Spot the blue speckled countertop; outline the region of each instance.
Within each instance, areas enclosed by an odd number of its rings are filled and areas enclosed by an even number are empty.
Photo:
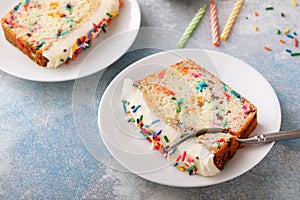
[[[164,186],[144,180],[133,174],[122,170],[116,170],[113,166],[118,166],[117,162],[111,157],[99,138],[92,141],[84,135],[82,130],[86,127],[86,132],[97,131],[97,108],[102,95],[109,82],[125,67],[137,60],[161,50],[136,48],[130,50],[117,61],[105,70],[80,80],[54,83],[46,83],[34,82],[20,79],[0,71],[0,199],[299,199],[300,193],[300,140],[281,141],[277,142],[265,158],[251,170],[233,180],[213,186],[198,188],[180,188]],[[220,47],[213,47],[211,40],[210,25],[208,12],[204,17],[193,34],[191,41],[195,41],[200,48],[222,52],[236,57],[252,66],[264,76],[274,88],[280,102],[282,113],[281,131],[300,128],[300,85],[300,56],[292,57],[285,52],[285,48],[290,48],[294,51],[300,51],[300,47],[293,47],[293,43],[283,35],[277,35],[277,29],[283,30],[288,28],[300,34],[300,6],[294,7],[290,1],[271,0],[261,1],[251,1],[245,0],[244,4],[227,41],[221,43]],[[174,31],[182,33],[200,6],[210,1],[204,0],[138,0],[142,14],[142,27],[157,27],[170,32]],[[234,4],[234,0],[220,0],[216,2],[218,11],[219,27],[223,29]],[[84,98],[76,96],[76,89],[88,88],[88,83],[98,79],[101,74],[101,79],[96,87],[96,91],[85,91],[89,94],[93,93],[95,98],[85,104],[93,105],[91,109],[82,107],[81,103]],[[275,10],[269,11],[264,9],[268,6],[273,6]],[[286,40],[285,44],[278,42],[282,37]],[[272,50],[267,52],[263,46],[269,46]],[[160,36],[154,36],[159,44],[161,40]],[[260,14],[256,18],[253,14],[254,10]],[[253,31],[253,25],[257,25],[258,31]],[[100,146],[102,148],[94,148],[93,144]],[[144,47],[140,44],[135,44],[136,47]],[[286,17],[280,17],[283,11]],[[170,42],[174,44],[171,36]]]

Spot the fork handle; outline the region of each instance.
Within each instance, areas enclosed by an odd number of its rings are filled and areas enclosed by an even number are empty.
[[[242,139],[238,138],[237,141],[243,143],[257,143],[255,144],[262,143],[266,143],[275,141],[284,140],[295,139],[300,138],[300,129],[295,129],[297,130],[283,131],[277,132],[255,136],[248,138]]]

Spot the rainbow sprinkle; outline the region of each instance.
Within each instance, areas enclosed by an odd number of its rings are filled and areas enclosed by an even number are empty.
[[[295,37],[294,40],[294,47],[298,47],[298,41]]]
[[[165,135],[164,134],[164,139],[168,144],[169,140],[168,137]]]
[[[156,134],[156,136],[160,135],[162,132],[162,130],[159,130]]]
[[[255,24],[253,27],[254,31],[257,31],[258,29],[258,28]]]
[[[41,43],[36,46],[36,50],[42,49],[40,48],[45,44],[44,40],[41,40]]]
[[[271,48],[267,46],[264,46],[264,49],[268,51],[271,51]]]
[[[158,119],[153,121],[152,120],[151,125],[161,122],[160,121],[159,119]]]
[[[90,47],[93,39],[94,39],[93,33],[97,34],[100,30],[103,30],[104,33],[107,31],[103,28],[107,26],[118,13],[113,14],[106,14],[110,17],[107,19],[103,19],[97,24],[99,25],[93,24],[93,28],[86,33],[86,35],[82,36],[83,37],[77,39],[71,50],[71,54],[70,55],[66,60],[66,64],[68,64],[71,59],[74,60],[76,59],[78,54],[83,50]],[[67,7],[71,13],[72,9],[72,4],[67,4]],[[69,32],[64,32],[59,35],[59,37],[61,37]]]
[[[192,166],[187,169],[188,171],[192,171],[197,167],[193,165],[194,166]]]
[[[293,52],[295,53],[291,53],[291,56],[300,56],[300,52]]]
[[[184,171],[185,169],[183,167],[177,166],[177,167],[180,171]]]
[[[281,32],[278,28],[277,30],[277,33],[278,35],[282,33]]]
[[[291,53],[293,52],[289,49],[285,49],[285,50],[287,53]]]
[[[284,32],[282,33],[287,34],[290,32],[290,31],[291,30],[287,28],[287,30],[286,28]]]
[[[132,111],[134,114],[141,106],[142,105],[137,105],[139,106],[134,107]]]
[[[293,39],[294,37],[294,36],[290,34],[286,34],[286,36]]]
[[[196,85],[196,90],[200,90],[198,91],[203,92],[203,90],[205,90],[208,86],[208,85],[204,80],[203,82],[199,82],[197,86]]]
[[[184,151],[182,155],[181,160],[184,161],[186,156],[186,151]]]
[[[270,6],[271,7],[266,7],[266,10],[274,10],[274,8]]]

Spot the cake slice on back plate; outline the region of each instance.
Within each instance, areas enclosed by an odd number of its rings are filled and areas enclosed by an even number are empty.
[[[186,170],[191,174],[197,173],[204,176],[213,176],[219,173],[223,169],[226,162],[233,157],[239,146],[236,137],[243,138],[248,137],[256,126],[257,122],[257,110],[255,106],[225,83],[202,67],[191,60],[187,59],[173,65],[168,68],[148,76],[139,80],[134,81],[127,79],[124,81],[122,99],[123,108],[129,122],[134,124],[140,131],[140,132],[151,144],[152,148],[160,151],[164,154],[163,147],[172,144],[182,137],[200,129],[212,127],[224,128],[228,133],[208,133],[196,138],[189,139],[179,145],[167,154],[167,158],[170,163],[182,171]]]
[[[119,0],[57,0],[53,1],[43,0],[22,0],[2,18],[1,23],[6,39],[18,48],[40,66],[51,67],[57,67],[62,64],[70,61],[76,59],[78,53],[87,48],[91,45],[93,39],[98,36],[101,31],[106,32],[105,28],[109,24],[112,19],[118,15],[120,5]]]

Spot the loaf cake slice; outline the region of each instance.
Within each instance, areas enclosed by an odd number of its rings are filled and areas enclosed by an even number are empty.
[[[118,0],[57,0],[53,1],[43,0],[22,0],[2,18],[1,23],[6,39],[18,48],[40,66],[51,67],[57,67],[62,64],[70,61],[76,59],[78,53],[87,48],[91,45],[93,39],[98,36],[101,31],[105,32],[105,29],[112,19],[118,15],[120,5]]]
[[[199,137],[187,140],[170,151],[166,156],[169,162],[180,170],[186,170],[191,174],[196,173],[206,176],[213,176],[219,173],[223,169],[226,162],[233,157],[239,146],[236,137],[243,138],[248,136],[256,126],[257,122],[257,108],[250,102],[239,94],[229,86],[208,71],[191,60],[187,59],[173,65],[168,68],[153,74],[139,80],[134,81],[127,79],[124,82],[122,93],[122,105],[128,121],[136,126],[140,132],[151,144],[152,148],[160,151],[165,155],[164,146],[172,144],[182,137],[200,129],[212,127],[224,128],[228,131],[225,133],[208,133]]]

